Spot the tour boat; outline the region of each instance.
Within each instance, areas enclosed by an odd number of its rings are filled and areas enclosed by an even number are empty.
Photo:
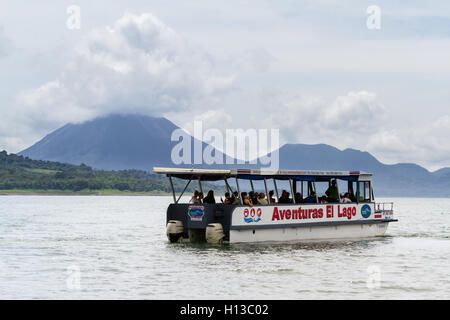
[[[390,222],[398,221],[393,217],[393,203],[376,203],[372,186],[372,174],[358,171],[324,171],[278,170],[274,171],[264,170],[240,170],[236,169],[224,170],[169,168],[154,167],[153,172],[160,174],[165,174],[169,179],[172,190],[173,200],[167,210],[166,231],[169,242],[189,242],[230,243],[261,242],[269,241],[280,242],[361,238],[384,236]],[[248,180],[245,184],[255,192],[254,182],[259,181],[264,183],[264,192],[269,203],[263,204],[246,205],[239,196],[237,204],[211,203],[181,203],[180,200],[191,182],[198,183],[198,190],[203,193],[202,182],[224,181],[227,192],[241,194],[240,182],[244,185],[243,180]],[[279,203],[279,183],[288,185],[290,203]],[[320,196],[318,189],[332,186],[338,189],[336,195],[330,202],[330,197]],[[173,178],[183,179],[187,182],[181,194],[177,198],[173,184]],[[273,183],[274,197],[270,203],[268,183]],[[303,197],[294,197],[299,192]],[[343,193],[347,195],[346,199],[341,198]]]

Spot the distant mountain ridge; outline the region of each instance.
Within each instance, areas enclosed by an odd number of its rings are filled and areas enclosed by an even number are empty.
[[[77,164],[85,163],[95,168],[110,170],[133,169],[151,170],[154,165],[165,163],[170,159],[171,145],[166,141],[170,141],[171,133],[178,127],[165,118],[155,118],[144,116],[115,114],[106,117],[102,117],[79,124],[67,124],[49,134],[35,144],[19,153],[32,159],[47,160]]]
[[[124,115],[116,114],[99,118],[79,124],[68,124],[54,131],[35,144],[19,153],[32,159],[56,161],[77,164],[84,163],[95,168],[109,170],[137,169],[151,171],[154,166],[175,166],[171,160],[172,147],[178,142],[171,142],[171,133],[179,128],[167,119],[138,115]],[[357,170],[366,171],[374,174],[375,189],[378,195],[391,196],[450,196],[450,168],[444,168],[435,172],[430,172],[421,166],[410,163],[403,163],[392,165],[383,164],[369,153],[353,149],[340,150],[329,145],[323,144],[310,145],[302,144],[285,144],[279,149],[280,169],[343,170]],[[235,165],[225,167],[239,168],[237,167],[254,168],[258,165]],[[221,165],[201,166],[196,167],[217,168]],[[207,144],[201,142],[203,149]]]
[[[389,196],[429,196],[450,197],[450,176],[446,176],[447,170],[442,170],[440,174],[433,173],[418,165],[410,163],[402,163],[391,165],[384,164],[379,161],[369,153],[353,149],[346,149],[342,151],[334,147],[323,144],[314,145],[296,144],[286,144],[280,148],[279,152],[280,160],[280,169],[304,168],[314,170],[343,170],[347,171],[358,170],[368,172],[373,174],[374,186],[375,191],[378,195]]]

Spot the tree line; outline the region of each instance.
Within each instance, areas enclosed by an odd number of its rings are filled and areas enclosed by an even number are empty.
[[[121,191],[140,192],[167,193],[171,192],[171,188],[167,178],[165,176],[154,174],[141,170],[117,170],[119,171],[96,170],[85,164],[76,165],[51,161],[39,160],[35,160],[15,154],[8,154],[5,150],[0,153],[0,190],[14,190],[18,189],[29,190],[56,190],[77,192],[82,190],[93,191],[112,189]],[[174,187],[177,193],[182,191],[186,182],[174,179]],[[205,184],[205,188],[217,189],[217,186],[213,185]],[[186,190],[191,193],[195,187],[191,186]]]

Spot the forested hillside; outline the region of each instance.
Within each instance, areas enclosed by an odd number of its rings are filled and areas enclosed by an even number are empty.
[[[167,193],[171,192],[170,184],[165,176],[158,175],[139,170],[125,170],[115,171],[95,170],[85,164],[77,165],[48,161],[34,160],[14,154],[7,154],[6,150],[0,153],[0,190],[49,190],[71,192],[93,192],[105,190],[123,192],[136,192]],[[185,182],[174,179],[174,186],[177,192],[182,191]],[[217,189],[217,187],[209,184],[205,184],[204,189],[211,188]],[[194,185],[188,188],[189,192],[193,191]]]

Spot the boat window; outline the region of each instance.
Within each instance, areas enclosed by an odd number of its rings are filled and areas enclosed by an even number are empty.
[[[336,180],[331,180],[329,181],[324,181],[316,182],[316,191],[318,198],[319,203],[328,203],[339,202],[339,195],[337,182],[331,182]]]
[[[349,200],[350,198],[351,202],[356,202],[357,196],[357,182],[348,181],[348,189],[347,189]]]
[[[368,181],[360,181],[358,186],[359,192],[359,201],[362,202],[370,202],[371,200],[371,189],[370,182]]]

